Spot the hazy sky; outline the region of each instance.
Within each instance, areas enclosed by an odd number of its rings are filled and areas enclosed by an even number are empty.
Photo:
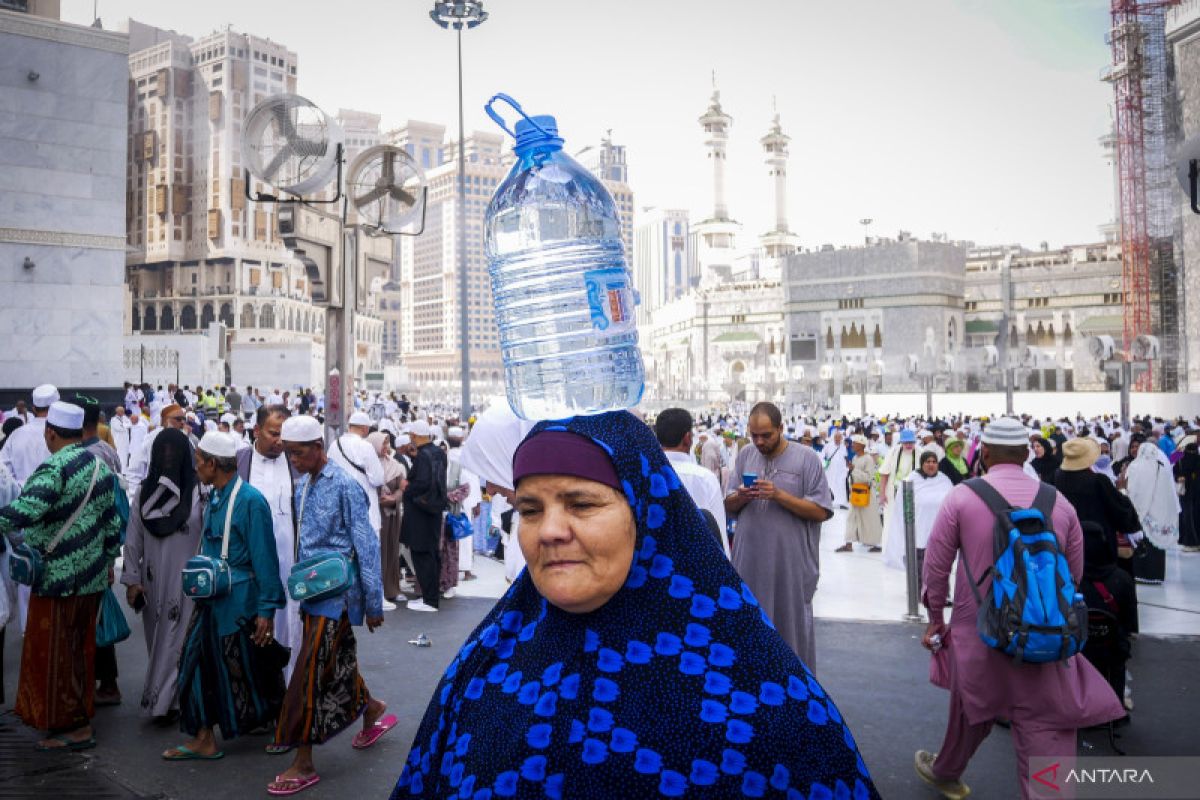
[[[495,91],[513,94],[530,113],[554,113],[571,152],[598,141],[606,128],[626,148],[636,204],[689,208],[698,220],[711,210],[711,182],[697,119],[707,107],[714,68],[723,105],[734,118],[728,163],[730,212],[752,236],[772,227],[773,199],[759,141],[770,123],[773,97],[791,142],[789,218],[805,246],[861,242],[860,218],[873,217],[872,234],[943,232],[980,243],[1063,244],[1097,240],[1097,226],[1112,218],[1112,175],[1097,141],[1109,126],[1112,91],[1098,77],[1107,60],[1108,0],[691,0],[484,0],[490,21],[464,34],[466,125],[494,131],[481,107]],[[99,0],[100,15],[109,29],[127,17],[197,37],[226,25],[283,43],[299,54],[299,92],[333,113],[341,107],[379,112],[390,127],[412,118],[457,125],[454,33],[438,28],[427,16],[433,0],[202,0]],[[93,0],[61,0],[66,21],[91,23]]]

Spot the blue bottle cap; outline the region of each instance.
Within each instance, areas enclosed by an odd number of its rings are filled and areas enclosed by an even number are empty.
[[[536,148],[541,148],[551,150],[561,150],[564,140],[558,136],[557,121],[552,115],[537,115],[529,118],[518,119],[515,125],[515,134],[516,142],[514,151],[518,157],[522,157]]]

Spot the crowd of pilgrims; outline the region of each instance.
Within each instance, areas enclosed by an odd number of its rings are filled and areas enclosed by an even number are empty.
[[[273,731],[267,754],[291,754],[291,764],[266,785],[272,795],[296,794],[320,781],[312,750],[362,719],[352,747],[367,749],[398,723],[359,672],[354,628],[378,629],[389,610],[435,613],[484,554],[503,560],[510,589],[464,645],[441,679],[393,796],[524,796],[531,780],[545,796],[617,796],[648,775],[657,793],[676,797],[689,787],[724,796],[806,786],[816,796],[878,796],[849,729],[816,680],[811,611],[820,524],[845,509],[845,553],[857,544],[904,570],[904,485],[910,483],[919,575],[936,519],[955,485],[988,472],[982,455],[989,418],[785,418],[772,406],[716,410],[697,419],[677,408],[646,419],[624,412],[536,425],[515,418],[500,399],[478,418],[443,408],[418,408],[404,396],[359,393],[345,433],[325,445],[322,398],[311,391],[126,385],[120,406],[42,386],[5,413],[0,444],[1,624],[17,624],[24,635],[15,711],[28,726],[48,732],[38,749],[78,751],[95,747],[94,707],[119,703],[114,586],[142,623],[148,662],[139,706],[144,715],[187,736],[161,756],[170,761],[220,760],[223,743],[252,731]],[[1162,583],[1166,550],[1200,551],[1200,421],[1139,419],[1126,431],[1115,418],[1043,420],[1004,420],[1027,433],[1026,476],[1056,487],[1082,523],[1085,555],[1080,589],[1089,605],[1114,616],[1119,647],[1085,652],[1132,710],[1124,683],[1137,622],[1135,582]],[[751,577],[748,571],[786,569],[759,551],[748,567],[749,532],[795,524],[811,534],[812,575],[796,574],[806,596],[771,596],[771,575]],[[591,584],[561,581],[575,563],[554,561],[556,504],[564,505],[594,575],[599,605],[576,596]],[[340,592],[313,601],[291,597],[296,571],[331,553],[343,556],[350,575]],[[197,553],[228,565],[229,585],[208,599],[189,598],[182,575]],[[607,551],[587,530],[603,519],[629,531],[632,564],[600,574]],[[668,745],[696,688],[691,676],[703,676],[703,718],[722,734]],[[678,655],[683,660],[659,679],[653,698],[618,674],[649,659]],[[30,586],[13,582],[9,563],[22,543],[40,554],[40,571]],[[607,487],[613,495],[579,501],[547,477]],[[585,688],[595,706],[564,712]],[[808,704],[806,715],[777,712],[792,701]],[[565,765],[558,755],[581,748],[583,756]],[[687,647],[708,654],[693,665]]]

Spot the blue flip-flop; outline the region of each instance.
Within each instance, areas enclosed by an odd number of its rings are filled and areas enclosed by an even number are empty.
[[[162,759],[170,761],[207,760],[218,760],[224,757],[223,751],[218,751],[210,755],[202,754],[195,751],[189,748],[185,745],[179,745],[172,749],[179,755],[168,755],[163,752]]]

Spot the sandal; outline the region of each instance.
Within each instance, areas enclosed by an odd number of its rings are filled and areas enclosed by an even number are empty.
[[[356,749],[366,749],[370,747],[381,737],[395,726],[399,722],[395,714],[387,714],[369,728],[358,733],[352,741],[352,746]]]
[[[172,761],[211,760],[218,760],[224,757],[223,751],[217,751],[212,754],[203,754],[190,749],[185,743],[172,748],[176,755],[168,755],[169,751],[164,752],[162,755],[163,760]]]
[[[72,740],[63,735],[57,735],[48,737],[47,741],[61,742],[61,746],[47,746],[39,743],[35,748],[40,752],[54,752],[58,751],[71,752],[78,752],[96,747],[97,743],[94,737],[90,737],[82,740]]]
[[[287,796],[296,794],[314,785],[320,781],[320,776],[315,773],[311,775],[293,778],[284,778],[277,776],[267,787],[268,793],[274,796]]]
[[[272,755],[280,755],[288,753],[295,749],[295,747],[291,745],[271,743],[273,744],[266,745],[264,749],[267,754]]]

